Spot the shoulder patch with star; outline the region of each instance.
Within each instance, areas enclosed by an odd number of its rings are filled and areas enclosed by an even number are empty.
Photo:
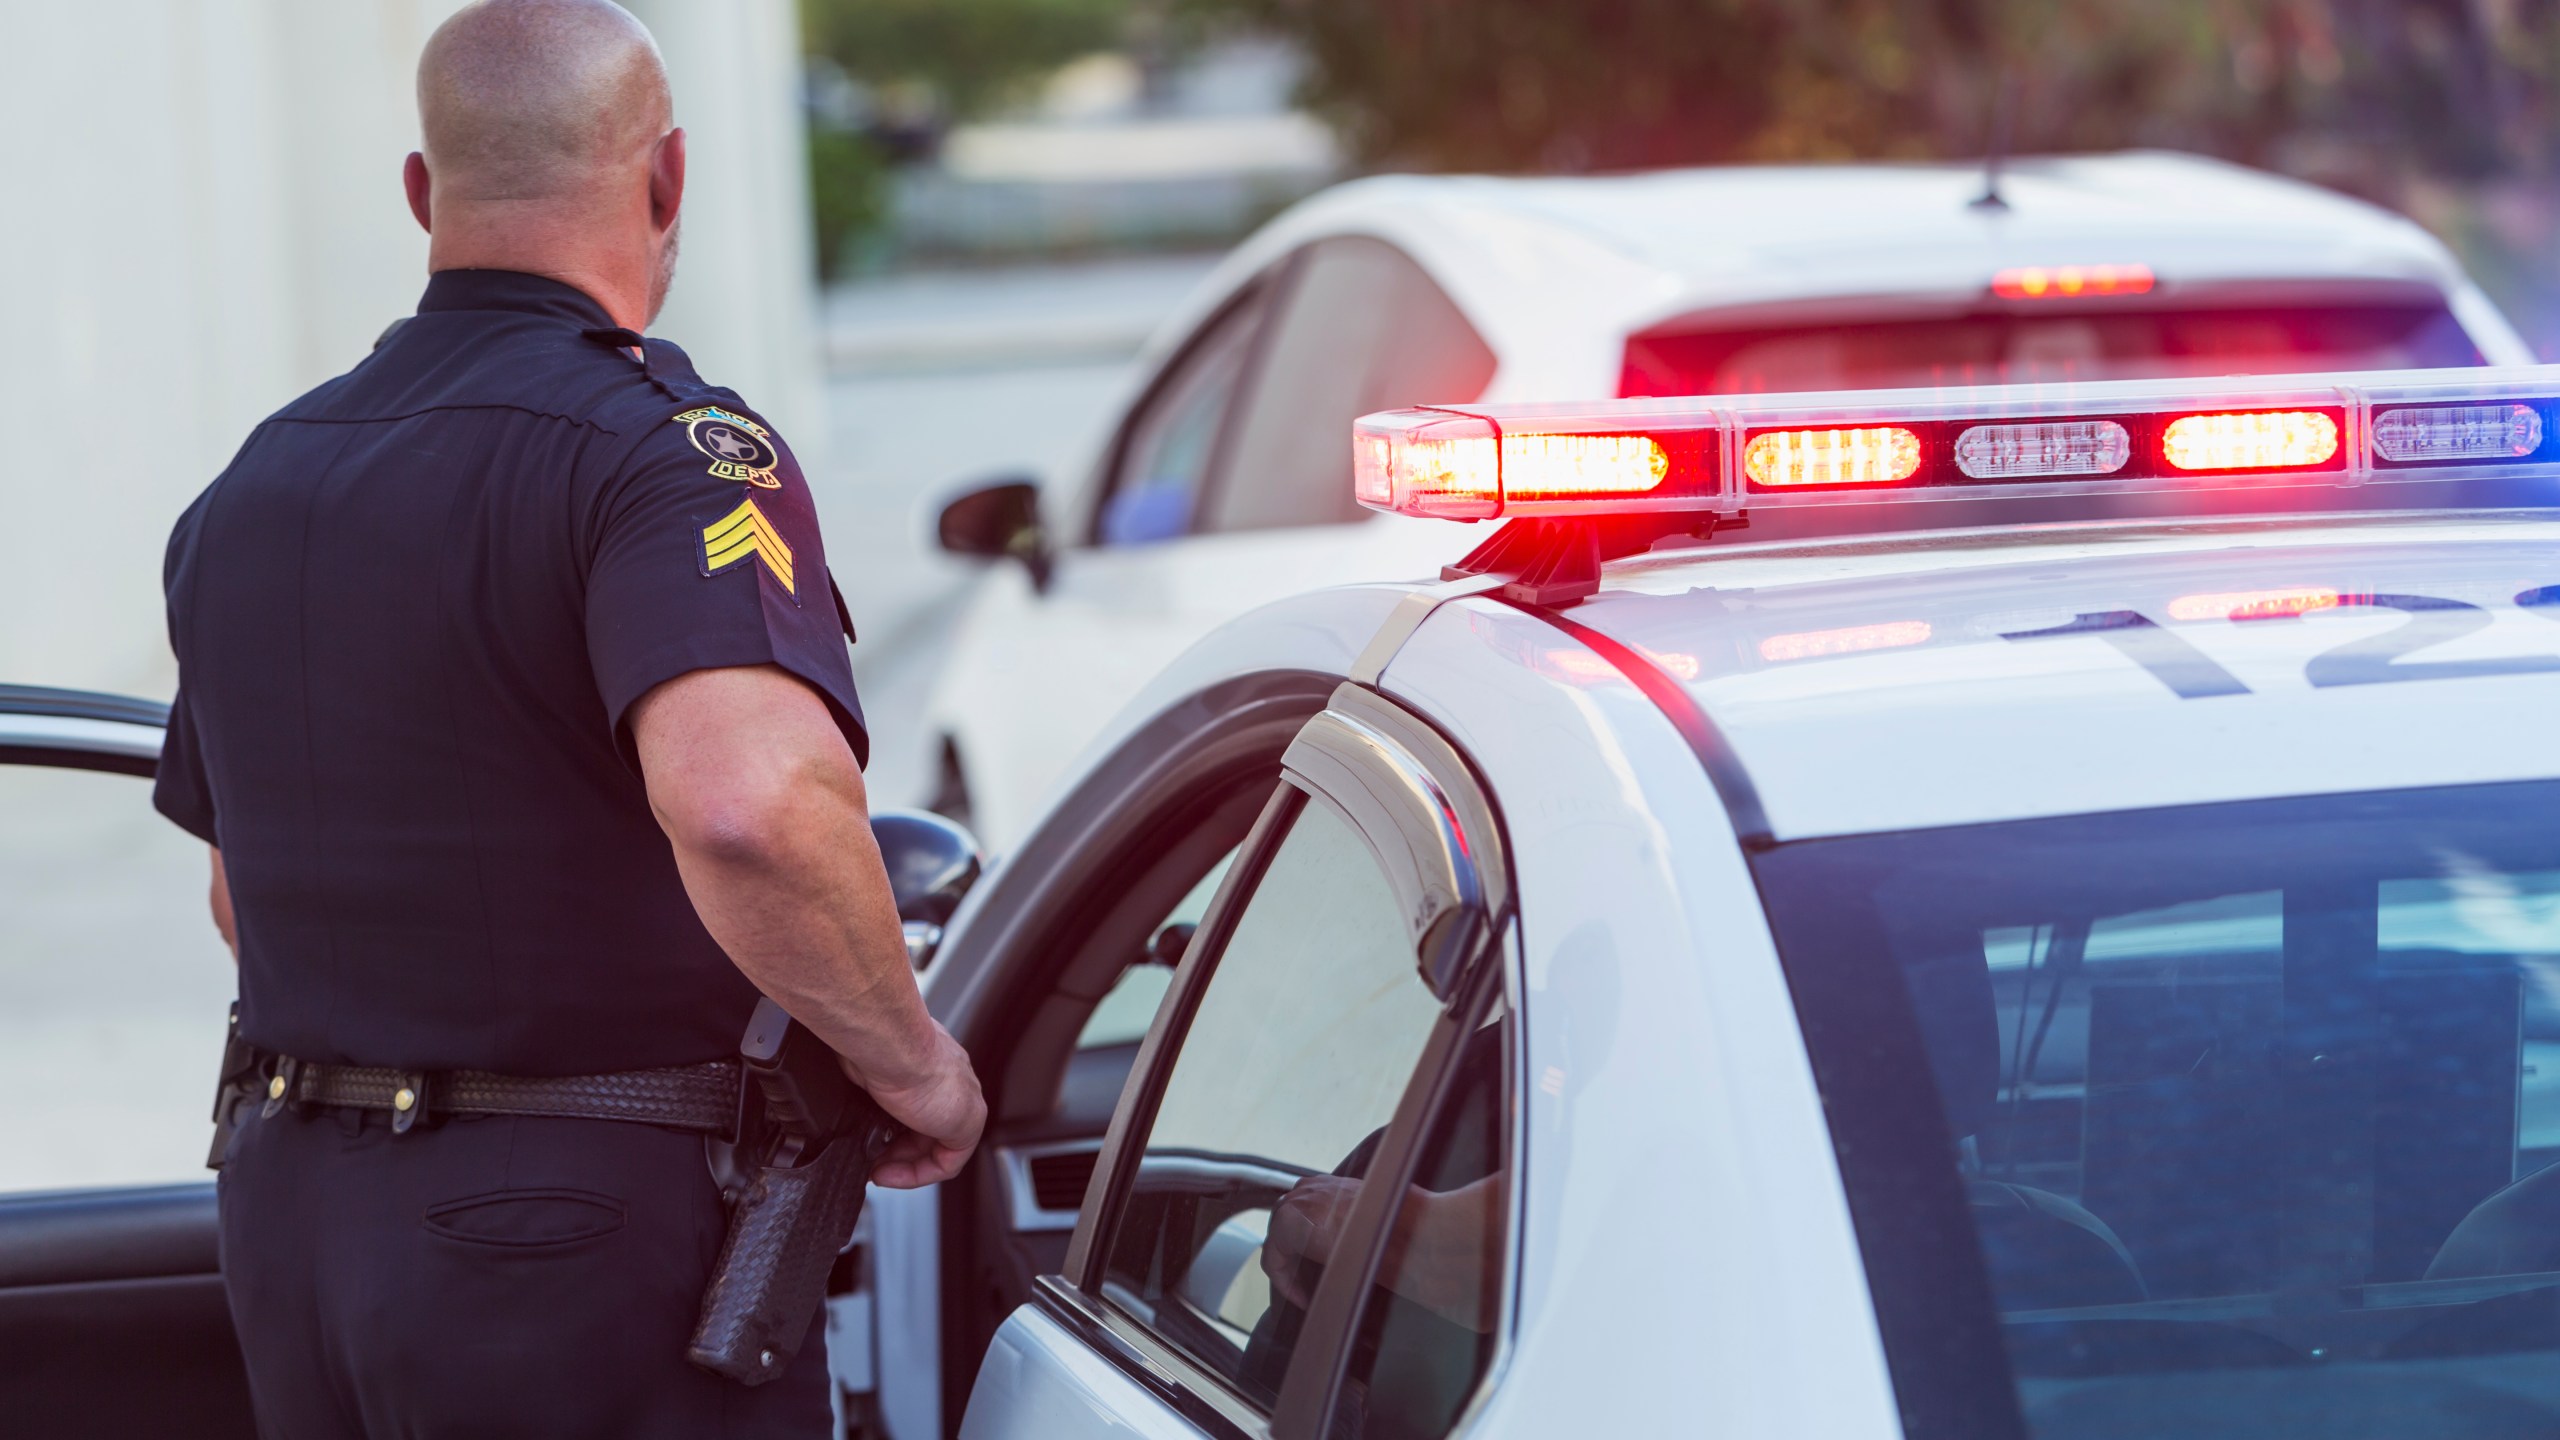
[[[781,482],[775,472],[780,463],[780,453],[767,429],[743,416],[718,407],[705,406],[672,416],[672,422],[685,426],[689,442],[712,461],[709,472],[714,478],[738,481],[766,489],[781,489]]]

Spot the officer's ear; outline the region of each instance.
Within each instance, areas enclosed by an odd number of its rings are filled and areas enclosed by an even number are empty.
[[[650,169],[650,203],[652,224],[657,231],[664,232],[674,224],[680,210],[685,181],[686,157],[686,133],[679,127],[670,130],[658,143],[652,155]]]
[[[422,152],[410,152],[404,164],[404,185],[410,210],[422,228],[432,234],[431,213],[431,181]]]

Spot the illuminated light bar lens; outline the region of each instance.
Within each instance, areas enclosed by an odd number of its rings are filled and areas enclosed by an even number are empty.
[[[2145,294],[2155,288],[2155,276],[2147,266],[2135,264],[2018,267],[1999,271],[1993,278],[1993,292],[2002,298],[2031,300]]]
[[[1512,434],[1501,439],[1502,489],[1506,497],[1520,500],[1640,495],[1659,487],[1669,472],[1669,457],[1660,444],[1642,435],[1562,435]]]
[[[1497,431],[1491,422],[1471,416],[1451,415],[1430,417],[1417,424],[1383,423],[1374,427],[1365,419],[1354,427],[1354,496],[1365,505],[1404,514],[1463,520],[1488,519],[1500,514],[1501,500]],[[1407,418],[1411,411],[1376,418],[1386,423]]]
[[[1670,458],[1663,446],[1644,434],[1515,434],[1496,437],[1491,423],[1462,415],[1407,429],[1357,429],[1354,442],[1354,496],[1365,505],[1401,513],[1451,519],[1486,519],[1501,515],[1507,502],[1632,499],[1657,490],[1671,472]]]
[[[2289,411],[2191,415],[2170,422],[2163,436],[2163,455],[2170,466],[2183,471],[2307,468],[2325,464],[2339,453],[2339,426],[2330,416],[2316,412]]]
[[[2540,450],[2545,435],[2542,417],[2534,405],[2502,404],[2387,409],[2376,416],[2372,432],[2374,449],[2385,459],[2399,463],[2467,459],[2519,459]]]
[[[1918,436],[1911,430],[1898,427],[1779,431],[1761,434],[1749,441],[1744,460],[1745,472],[1754,484],[1775,488],[1814,486],[1890,484],[1910,479],[1919,469],[1921,454]]]
[[[1925,621],[1903,621],[1767,637],[1757,647],[1763,661],[1782,662],[1922,644],[1931,638],[1931,626]]]
[[[2338,590],[2327,588],[2304,588],[2193,595],[2173,599],[2167,607],[2172,620],[2232,619],[2237,620],[2280,618],[2340,608],[2341,600]]]
[[[1500,497],[1497,448],[1492,436],[1413,440],[1398,444],[1377,437],[1363,437],[1355,469],[1355,494],[1362,502],[1410,514],[1469,519],[1489,518],[1499,512]]]
[[[2124,426],[2111,420],[1973,426],[1963,432],[1953,450],[1958,467],[1968,478],[1987,479],[2110,474],[2124,467],[2131,455],[2131,439]]]

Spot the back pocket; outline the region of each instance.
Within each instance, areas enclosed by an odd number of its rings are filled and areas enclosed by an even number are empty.
[[[430,1233],[459,1242],[500,1247],[534,1247],[564,1245],[613,1233],[623,1227],[626,1213],[622,1202],[610,1196],[571,1189],[528,1189],[501,1191],[440,1202],[426,1210],[423,1224]]]

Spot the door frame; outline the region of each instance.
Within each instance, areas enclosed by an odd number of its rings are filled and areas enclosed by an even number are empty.
[[[1427,724],[1364,686],[1343,682],[1291,740],[1278,784],[1212,902],[1146,1038],[1103,1145],[1062,1273],[1039,1281],[1033,1303],[1186,1419],[1220,1440],[1313,1440],[1332,1413],[1349,1359],[1349,1340],[1383,1260],[1393,1201],[1413,1180],[1426,1127],[1452,1083],[1456,1049],[1497,999],[1517,1007],[1514,897],[1501,818],[1466,757]],[[1336,1255],[1357,1260],[1327,1266],[1310,1306],[1298,1351],[1270,1416],[1103,1298],[1101,1239],[1117,1226],[1175,1056],[1238,918],[1297,815],[1308,805],[1326,805],[1363,837],[1408,919],[1418,969],[1444,1006],[1367,1173],[1380,1184],[1362,1186]],[[1515,1260],[1522,1227],[1517,1026],[1505,1064],[1505,1122],[1513,1172],[1504,1252]],[[1495,1356],[1465,1412],[1478,1410],[1508,1358],[1518,1266],[1508,1263]]]
[[[968,897],[923,980],[928,1008],[973,1056],[1009,1058],[982,1072],[993,1119],[1018,1106],[1021,1089],[1056,1081],[1025,1063],[1015,1043],[1064,974],[1086,958],[1098,935],[1130,919],[1129,889],[1242,795],[1257,803],[1279,776],[1282,758],[1306,722],[1325,708],[1341,677],[1306,670],[1270,670],[1229,678],[1170,705],[1130,734],[1053,806],[1042,824]],[[956,1435],[987,1346],[1013,1306],[981,1296],[967,1280],[982,1269],[976,1197],[1006,1192],[963,1178],[938,1187],[930,1212],[937,1313],[919,1333],[900,1335],[879,1326],[881,1399],[901,1440]]]
[[[156,776],[170,711],[166,704],[113,694],[19,685],[0,685],[0,763],[30,764],[121,773],[148,778]]]
[[[0,1306],[44,1307],[72,1304],[103,1322],[108,1306],[160,1317],[217,1313],[226,1336],[230,1329],[219,1267],[215,1182],[208,1180],[29,1192],[0,1196]],[[170,706],[134,697],[39,686],[0,685],[0,764],[97,771],[150,779],[157,775]],[[246,1405],[246,1372],[238,1372],[238,1396]],[[251,1420],[245,1409],[236,1417],[245,1432]]]

